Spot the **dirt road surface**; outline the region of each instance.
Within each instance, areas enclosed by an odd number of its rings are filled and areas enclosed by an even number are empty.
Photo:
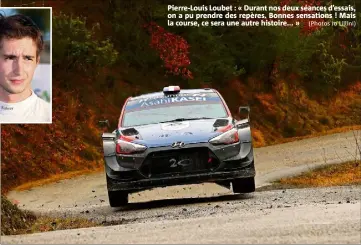
[[[104,173],[99,173],[66,180],[21,192],[12,192],[7,196],[12,200],[17,200],[20,207],[40,213],[67,217],[72,216],[80,216],[102,222],[105,227],[100,227],[15,236],[5,236],[1,238],[2,243],[63,243],[217,243],[328,243],[360,243],[360,187],[342,187],[260,192],[249,195],[233,195],[230,190],[213,184],[188,185],[154,189],[130,195],[130,205],[121,209],[110,208],[108,204]],[[360,131],[318,137],[295,142],[255,149],[256,183],[258,187],[280,177],[293,175],[326,163],[335,163],[356,159],[354,133],[361,135]]]

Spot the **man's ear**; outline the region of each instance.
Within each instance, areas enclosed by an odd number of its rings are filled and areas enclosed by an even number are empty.
[[[40,55],[38,55],[37,58],[36,64],[38,65],[40,62]]]

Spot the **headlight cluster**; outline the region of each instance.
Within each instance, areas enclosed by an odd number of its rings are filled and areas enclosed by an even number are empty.
[[[231,144],[239,142],[239,137],[237,129],[233,128],[216,137],[211,139],[209,142],[214,145],[220,145],[225,144],[223,145]]]
[[[146,146],[133,143],[121,140],[117,140],[116,147],[116,153],[119,154],[131,154],[144,152],[147,148]]]

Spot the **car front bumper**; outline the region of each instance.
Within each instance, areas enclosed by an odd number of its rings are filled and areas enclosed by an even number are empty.
[[[133,192],[158,187],[183,184],[192,184],[206,182],[214,182],[238,178],[255,177],[255,172],[253,150],[251,142],[244,142],[225,146],[215,146],[208,143],[204,143],[188,145],[181,149],[176,149],[169,147],[148,148],[144,153],[129,156],[125,155],[105,156],[105,169],[107,177],[107,187],[109,191],[125,190],[130,193]],[[168,162],[161,159],[160,163],[153,158],[161,154],[165,154],[170,153],[170,158],[185,151],[195,154],[203,158],[207,157],[209,162],[203,162],[202,169],[200,169],[178,166],[180,168],[174,169],[169,168]],[[149,166],[153,166],[158,165],[156,175],[153,170],[149,170]],[[153,162],[148,165],[150,157]],[[166,171],[160,174],[159,171]],[[208,163],[213,165],[208,167]]]

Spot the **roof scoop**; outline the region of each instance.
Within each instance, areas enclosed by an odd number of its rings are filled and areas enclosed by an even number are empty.
[[[125,136],[130,136],[139,135],[139,132],[134,128],[130,128],[122,130],[121,129],[121,133]]]
[[[213,127],[223,127],[228,125],[229,123],[228,119],[218,119],[214,122]]]

